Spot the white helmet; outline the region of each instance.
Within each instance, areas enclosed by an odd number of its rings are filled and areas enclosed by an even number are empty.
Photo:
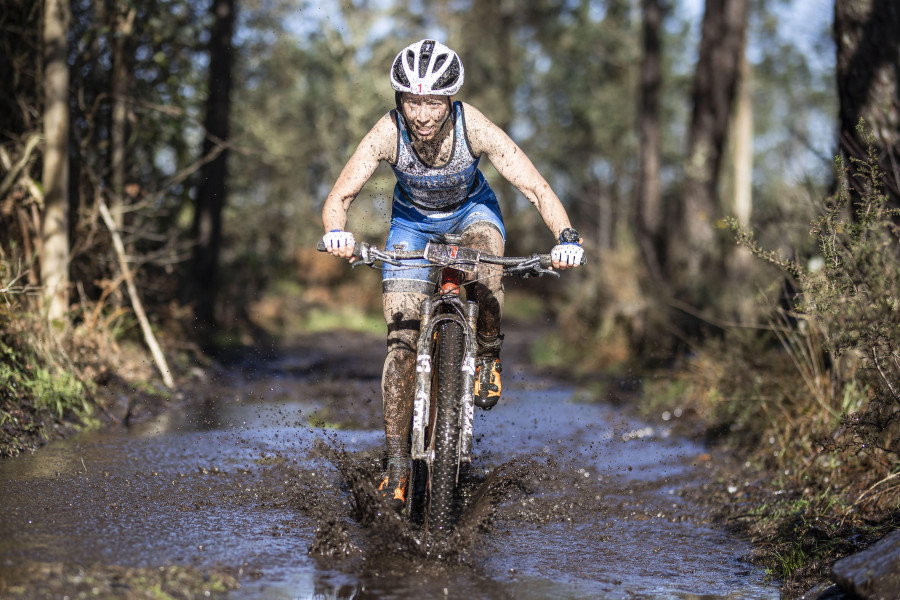
[[[408,46],[397,55],[393,62],[390,74],[391,84],[394,90],[419,95],[427,95],[431,94],[451,96],[458,92],[464,81],[464,69],[461,61],[455,52],[443,44],[432,39],[425,39]]]

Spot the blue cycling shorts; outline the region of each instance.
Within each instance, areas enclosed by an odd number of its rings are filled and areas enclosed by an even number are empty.
[[[391,226],[384,249],[389,251],[397,249],[404,251],[424,249],[428,241],[435,241],[444,233],[459,234],[477,223],[487,223],[498,229],[505,243],[505,230],[499,204],[490,186],[484,180],[462,205],[448,212],[430,211],[416,207],[401,197],[399,190],[395,188],[392,209]],[[430,293],[435,283],[432,277],[435,270],[423,260],[417,262],[409,261],[400,266],[383,264],[383,292],[405,292]]]

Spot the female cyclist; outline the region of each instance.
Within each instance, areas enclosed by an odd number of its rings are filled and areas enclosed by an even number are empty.
[[[470,104],[452,101],[465,80],[462,62],[455,52],[440,42],[426,38],[405,48],[395,57],[390,70],[390,81],[395,93],[396,108],[381,118],[362,140],[337,179],[323,206],[324,242],[330,254],[351,259],[355,243],[353,234],[345,230],[348,208],[383,159],[393,168],[397,181],[393,195],[391,226],[385,249],[418,250],[445,233],[462,233],[462,244],[495,255],[503,255],[505,231],[498,201],[477,165],[485,155],[500,174],[525,195],[537,209],[558,243],[552,248],[553,268],[564,269],[580,265],[583,254],[579,234],[573,228],[559,199],[522,150],[504,132]],[[398,509],[404,505],[409,469],[409,431],[412,414],[416,348],[421,301],[434,289],[429,267],[412,269],[383,266],[383,307],[388,329],[388,349],[382,381],[387,468],[378,486],[384,498]],[[500,268],[483,265],[467,293],[478,302],[478,354],[475,389],[476,403],[483,408],[492,408],[500,397],[500,324],[504,297]]]

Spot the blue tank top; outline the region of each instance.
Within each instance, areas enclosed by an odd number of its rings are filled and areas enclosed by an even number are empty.
[[[477,191],[485,181],[483,175],[477,167],[480,158],[474,156],[468,141],[465,127],[464,112],[460,102],[454,102],[451,117],[453,121],[453,146],[450,157],[445,165],[438,167],[429,166],[422,162],[414,150],[411,137],[403,116],[396,110],[392,111],[399,129],[397,155],[396,163],[391,166],[397,178],[397,188],[400,198],[416,207],[429,211],[446,211],[462,205],[472,193]]]

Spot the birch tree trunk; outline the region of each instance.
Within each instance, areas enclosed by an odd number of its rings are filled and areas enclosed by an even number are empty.
[[[44,7],[43,43],[44,65],[44,127],[45,145],[43,161],[44,212],[42,221],[40,267],[42,283],[44,287],[44,311],[50,320],[65,320],[68,307],[69,265],[68,163],[69,111],[68,103],[69,71],[67,60],[68,47],[67,40],[70,16],[67,0],[46,0]]]

